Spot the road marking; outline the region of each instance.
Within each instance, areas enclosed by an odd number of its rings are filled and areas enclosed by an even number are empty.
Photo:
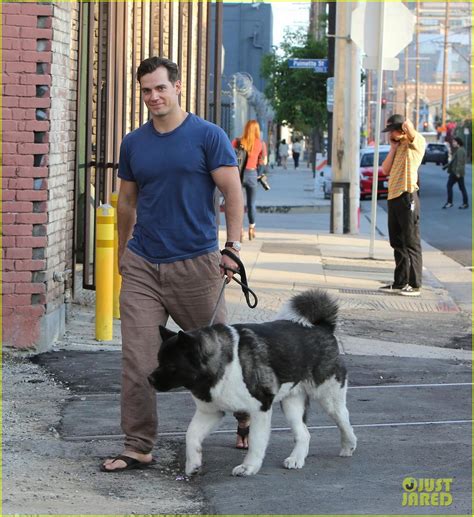
[[[417,426],[447,425],[472,424],[474,420],[450,420],[446,421],[409,422],[372,423],[374,424],[352,424],[352,428],[373,428],[394,427]],[[76,441],[99,440],[120,440],[124,438],[124,435],[86,435],[82,436],[62,436],[63,441]],[[185,436],[187,431],[172,431],[170,432],[160,432],[159,437]],[[337,425],[327,425],[323,426],[308,426],[308,430],[316,430],[337,429]],[[216,430],[210,434],[235,434],[235,429],[226,429],[222,430]],[[287,427],[271,428],[271,432],[284,432],[291,431],[291,428]]]

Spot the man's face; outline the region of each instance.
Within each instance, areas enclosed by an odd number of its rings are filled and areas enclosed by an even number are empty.
[[[454,139],[451,143],[451,146],[455,149],[457,149],[459,146],[458,142],[455,140]]]
[[[153,117],[163,117],[167,115],[179,106],[178,101],[181,88],[181,83],[178,79],[174,84],[169,81],[167,68],[163,67],[159,67],[153,72],[145,75],[141,77],[140,82],[141,89],[144,101],[147,107],[150,111]]]
[[[401,130],[393,130],[395,131],[391,131],[389,135],[390,139],[391,140],[400,141],[403,137],[404,139],[405,133]]]

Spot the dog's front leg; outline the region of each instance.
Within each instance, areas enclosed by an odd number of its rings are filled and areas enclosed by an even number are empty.
[[[246,476],[255,475],[260,469],[264,458],[270,435],[271,429],[271,424],[272,408],[265,412],[260,411],[255,413],[250,414],[249,449],[242,464],[235,467],[231,473],[235,476]]]
[[[185,466],[186,475],[190,476],[199,472],[202,464],[202,442],[212,431],[218,424],[225,414],[209,405],[196,402],[197,406],[196,411],[188,427],[186,435],[186,468]]]

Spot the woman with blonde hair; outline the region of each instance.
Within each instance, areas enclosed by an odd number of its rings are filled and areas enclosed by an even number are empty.
[[[256,202],[258,167],[267,164],[267,148],[265,142],[261,140],[260,131],[260,126],[256,120],[250,120],[246,123],[242,137],[233,140],[232,144],[234,148],[242,147],[247,153],[247,162],[242,177],[242,184],[246,192],[247,202],[247,211],[249,226],[248,235],[250,241],[256,237],[255,227],[256,211]]]

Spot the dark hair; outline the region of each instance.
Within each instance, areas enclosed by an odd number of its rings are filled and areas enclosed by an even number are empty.
[[[459,137],[455,137],[454,139],[458,144],[460,146],[464,146],[464,144],[463,140]]]
[[[154,56],[146,59],[142,61],[138,67],[137,72],[137,80],[139,81],[145,75],[153,72],[160,67],[166,68],[168,72],[168,78],[170,82],[174,84],[180,78],[180,74],[178,65],[170,60],[166,58],[158,57]]]

